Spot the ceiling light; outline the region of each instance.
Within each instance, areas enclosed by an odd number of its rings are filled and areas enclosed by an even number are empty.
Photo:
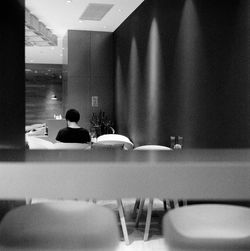
[[[72,0],[68,0],[65,2],[69,3],[72,3]]]
[[[114,5],[112,4],[107,4],[93,3],[89,3],[86,8],[82,14],[79,19],[82,20],[100,21],[110,10]]]
[[[119,9],[118,8],[118,12],[121,12],[123,10]]]

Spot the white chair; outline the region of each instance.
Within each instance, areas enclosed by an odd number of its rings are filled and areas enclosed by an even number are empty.
[[[147,213],[145,229],[144,234],[144,241],[147,241],[148,239],[151,221],[152,212],[153,206],[153,198],[150,198],[149,201],[147,209]],[[166,151],[173,150],[170,148],[165,146],[159,145],[145,145],[141,146],[134,148],[134,150],[145,151],[153,150],[156,151]],[[145,201],[145,198],[140,198],[142,199],[138,199],[137,200],[134,207],[134,213],[133,213],[134,215],[138,206],[138,200],[139,200],[139,208],[136,219],[135,224],[136,227],[138,227],[140,218],[141,218],[142,213]],[[164,202],[165,204],[165,201]]]
[[[93,144],[93,146],[99,146],[95,148],[98,149],[105,149],[100,147],[100,143],[106,145],[111,147],[105,148],[106,150],[109,149],[117,149],[121,148],[122,144],[124,150],[128,150],[133,149],[133,143],[125,136],[117,134],[104,134],[106,135],[99,136],[97,139],[97,144]],[[126,244],[129,245],[129,240],[124,213],[124,207],[123,209],[122,199],[117,199],[118,210],[121,224],[124,238]],[[112,147],[110,146],[114,146],[117,145],[118,147],[119,148]]]
[[[53,149],[54,147],[53,143],[49,141],[33,136],[30,136],[26,135],[26,141],[28,144],[30,150],[34,150],[49,149]]]
[[[126,136],[118,134],[104,134],[106,135],[102,135],[97,138],[97,143],[108,144],[112,144],[110,145],[117,144],[124,144],[124,148],[125,150],[129,150],[133,149],[134,145]]]
[[[64,143],[58,142],[53,144],[53,149],[63,149],[67,150],[72,149],[89,150],[91,150],[91,144],[73,143]]]
[[[102,250],[111,251],[116,250],[119,242],[119,235],[116,217],[112,211],[107,208],[95,205],[91,203],[74,201],[68,202],[61,202],[39,203],[30,205],[22,206],[12,210],[5,215],[0,225],[0,251],[13,251],[20,250],[25,251],[58,250],[80,250],[93,251]]]
[[[203,204],[201,205],[195,205],[174,209],[169,212],[164,216],[163,223],[163,232],[167,249],[170,251],[184,251],[188,250],[211,251],[243,251],[250,250],[250,208],[239,206],[216,204]]]
[[[27,141],[29,145],[29,149],[34,150],[42,149],[57,150],[91,150],[91,146],[90,144],[74,143],[64,143],[58,142],[53,144],[53,143],[48,141],[37,138],[33,136],[29,136],[31,137],[26,137]],[[31,204],[32,200],[32,198],[25,198],[26,202],[26,204]]]
[[[161,150],[159,151],[164,150],[173,150],[170,148],[165,146],[159,145],[142,145],[144,146],[140,146],[133,149],[136,150],[148,150],[146,151],[151,150]]]

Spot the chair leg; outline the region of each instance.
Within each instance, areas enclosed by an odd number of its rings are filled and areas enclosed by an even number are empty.
[[[93,202],[91,203],[95,204],[97,203],[96,199],[92,198],[94,199],[89,199],[89,202]]]
[[[150,227],[151,221],[152,212],[153,204],[153,199],[149,199],[149,202],[147,212],[146,224],[145,228],[144,237],[144,241],[147,241],[148,239]]]
[[[167,211],[167,203],[166,199],[163,199],[164,209],[164,211]]]
[[[140,218],[142,214],[143,209],[145,201],[145,199],[140,199],[139,209],[137,215],[135,223],[135,227],[138,227]]]
[[[187,200],[182,200],[183,204],[183,206],[187,206],[188,205]]]
[[[122,201],[123,200],[119,199],[117,201],[118,206],[118,210],[121,224],[124,237],[124,238],[126,245],[129,245],[129,240],[126,224],[124,214],[124,210],[122,205]]]
[[[138,197],[135,202],[133,211],[132,216],[132,218],[135,218],[137,214],[137,210],[139,207],[140,203],[140,199]]]
[[[32,198],[25,198],[26,204],[26,205],[30,205],[32,202]]]
[[[178,208],[179,206],[179,200],[177,199],[172,200],[174,201],[174,208]]]

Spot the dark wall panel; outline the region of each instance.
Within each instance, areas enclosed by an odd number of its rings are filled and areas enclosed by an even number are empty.
[[[89,92],[90,86],[90,77],[74,77],[70,76],[72,77],[68,77],[68,81],[67,96],[66,110],[73,108],[78,110],[79,111],[81,116],[79,124],[84,127],[87,128],[89,127],[88,120],[89,120],[90,98],[90,90]]]
[[[91,74],[92,76],[101,77],[107,77],[112,78],[113,76],[113,35],[112,33],[102,32],[91,32]]]
[[[136,145],[145,144],[159,144],[170,145],[169,136],[174,135],[184,136],[184,146],[188,148],[219,147],[248,147],[250,143],[249,126],[250,121],[249,110],[250,99],[249,86],[249,51],[250,6],[249,1],[228,0],[216,1],[182,0],[178,1],[168,0],[147,0],[114,32],[116,49],[115,62],[116,114],[118,128],[120,132],[129,136],[133,139]]]
[[[98,96],[98,107],[91,107],[91,112],[99,113],[100,109],[105,112],[106,115],[113,121],[114,121],[114,92],[113,90],[114,86],[114,82],[112,77],[92,77],[91,81],[90,92],[90,97],[93,96]]]
[[[68,46],[67,50],[68,54],[68,75],[71,76],[90,76],[91,65],[90,64],[90,46],[91,40],[90,32],[85,32],[74,30],[69,30],[68,33]]]
[[[64,111],[70,108],[74,108],[78,109],[81,115],[80,124],[86,128],[90,127],[89,121],[92,115],[92,112],[99,112],[101,108],[110,118],[114,118],[114,91],[113,68],[113,37],[112,33],[104,32],[78,31],[72,31],[74,30],[68,32],[65,43],[64,43],[67,47],[65,51],[68,59],[67,66],[65,65],[63,92]],[[91,98],[93,96],[98,96],[99,106],[97,107],[92,107]]]
[[[0,15],[0,83],[0,113],[2,119],[0,125],[0,148],[24,148],[25,117],[25,110],[24,65],[24,0],[13,0],[2,3],[1,10],[9,14],[5,15]]]

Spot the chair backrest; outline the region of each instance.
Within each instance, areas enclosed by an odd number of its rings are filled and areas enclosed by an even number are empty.
[[[86,202],[68,201],[55,202],[40,203],[22,206],[12,210],[5,215],[0,225],[0,250],[34,250],[86,250],[90,251],[101,250],[112,251],[116,249],[119,242],[119,234],[117,220],[114,214],[110,209]]]
[[[33,136],[27,136],[26,134],[26,142],[28,143],[29,149],[33,150],[40,149],[53,149],[54,147],[53,143],[49,141]]]
[[[159,145],[145,145],[141,146],[134,148],[134,150],[173,150],[170,148],[165,146]]]
[[[86,143],[87,144],[77,143],[66,143],[56,142],[58,143],[54,143],[54,149],[66,149],[64,150],[73,149],[78,149],[87,150],[91,150],[91,145]]]
[[[115,144],[124,144],[124,149],[127,150],[133,149],[134,145],[126,136],[118,134],[104,134],[106,135],[102,135],[97,138],[97,143],[108,144],[114,145]]]

